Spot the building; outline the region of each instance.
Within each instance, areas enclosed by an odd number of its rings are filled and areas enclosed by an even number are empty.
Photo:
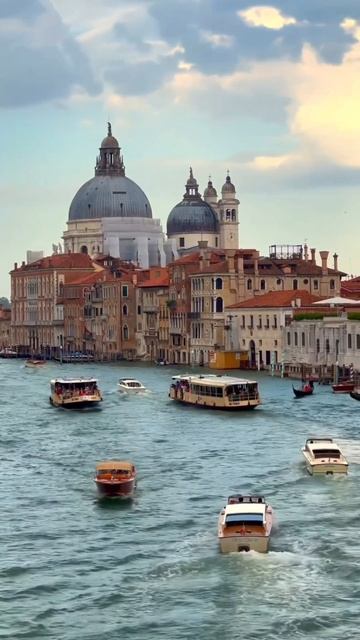
[[[356,277],[345,280],[341,282],[341,290],[340,292],[341,296],[360,300],[360,277]]]
[[[108,134],[101,143],[100,152],[96,161],[95,176],[79,188],[70,205],[67,228],[63,236],[65,252],[84,253],[93,256],[106,254],[133,262],[143,268],[155,265],[165,266],[166,262],[177,257],[173,242],[166,242],[159,220],[153,219],[151,205],[146,195],[138,185],[125,175],[125,167],[118,141],[112,134],[110,123],[108,124]]]
[[[0,305],[0,350],[11,346],[11,308],[6,308]]]
[[[180,254],[197,249],[199,241],[207,242],[209,247],[227,249],[237,249],[239,241],[238,232],[238,210],[239,202],[236,198],[235,188],[228,174],[222,189],[222,198],[218,200],[217,193],[210,180],[202,198],[199,192],[199,186],[190,167],[190,174],[185,186],[186,190],[182,200],[170,212],[167,222],[167,233],[169,240],[175,241],[177,250]]]
[[[59,302],[64,284],[69,280],[93,273],[95,269],[94,264],[90,257],[84,254],[59,254],[40,259],[29,264],[23,262],[20,267],[16,262],[10,274],[11,278],[11,342],[24,354],[32,353],[37,354],[42,353],[50,356],[64,346],[64,320],[63,305]]]
[[[274,291],[226,307],[226,314],[228,341],[227,348],[232,351],[248,351],[248,361],[251,368],[261,368],[286,362],[287,360],[285,335],[284,328],[289,326],[295,313],[321,299],[303,290]]]
[[[138,340],[139,342],[141,332],[142,338],[140,345],[140,355],[151,361],[154,361],[159,359],[168,360],[169,326],[168,328],[169,311],[168,304],[169,274],[167,268],[160,269],[151,269],[147,275],[148,277],[138,284],[138,311],[141,312],[141,323],[138,329]]]

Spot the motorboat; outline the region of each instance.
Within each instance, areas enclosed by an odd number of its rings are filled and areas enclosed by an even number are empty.
[[[136,470],[134,464],[129,461],[110,460],[99,463],[96,467],[96,474],[94,480],[97,486],[99,494],[104,497],[115,497],[132,498],[136,485]]]
[[[336,393],[349,393],[353,391],[355,387],[355,382],[350,379],[346,379],[348,380],[343,380],[337,383],[332,385],[333,392]]]
[[[263,496],[253,495],[248,496],[236,494],[229,497],[226,505],[220,513],[218,521],[218,536],[221,552],[223,553],[256,551],[260,553],[265,553],[269,550],[270,537],[272,528],[273,514],[271,506],[267,504]]]
[[[133,378],[121,378],[118,383],[118,390],[123,393],[140,393],[146,391],[146,388],[142,383],[137,380]]]
[[[71,409],[80,409],[94,407],[98,406],[102,399],[102,395],[98,387],[96,378],[74,378],[70,379],[64,378],[58,378],[50,381],[50,385],[51,389],[50,402],[53,406]]]
[[[45,364],[46,366],[46,362],[45,360],[31,359],[27,359],[25,362],[25,367],[30,368],[40,368],[44,367]]]
[[[310,381],[304,384],[303,385],[301,389],[298,389],[293,386],[293,391],[296,398],[301,398],[313,394],[314,388],[313,382],[311,379]]]
[[[17,351],[14,350],[9,347],[6,347],[0,350],[0,357],[5,358],[16,358],[18,354],[17,355]]]
[[[322,474],[331,475],[337,473],[342,473],[346,474],[348,471],[348,463],[341,451],[337,443],[330,437],[312,437],[307,439],[302,451],[305,458],[307,470],[311,475]]]
[[[251,380],[223,375],[212,374],[198,375],[185,374],[181,375],[172,376],[173,381],[170,387],[169,396],[172,400],[182,403],[209,409],[217,409],[237,411],[247,409],[253,409],[261,403],[260,399],[257,382]]]

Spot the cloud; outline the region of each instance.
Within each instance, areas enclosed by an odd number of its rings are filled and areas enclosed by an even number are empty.
[[[225,34],[212,33],[205,30],[201,35],[202,40],[210,44],[215,48],[222,47],[228,48],[234,45],[234,37],[229,35]]]
[[[277,8],[269,6],[254,6],[242,11],[238,11],[238,15],[248,26],[255,27],[262,27],[273,30],[279,30],[287,26],[296,24],[297,22],[295,18],[286,16]]]
[[[84,87],[89,94],[95,93],[100,89],[87,60],[57,13],[47,1],[29,0],[20,7],[13,3],[5,3],[0,14],[0,40],[1,50],[7,54],[0,57],[0,107],[15,107],[28,105],[54,99],[59,99],[69,96],[75,87]]]

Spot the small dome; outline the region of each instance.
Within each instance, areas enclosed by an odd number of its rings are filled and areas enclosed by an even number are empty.
[[[204,232],[217,233],[219,229],[218,220],[216,215],[211,206],[201,200],[197,201],[182,201],[175,206],[170,213],[167,222],[167,232],[168,236],[176,235],[180,233],[199,233]]]
[[[235,193],[235,188],[231,181],[231,179],[229,175],[227,175],[226,180],[222,188],[222,193]]]
[[[217,199],[217,192],[215,188],[214,189],[213,184],[211,180],[209,180],[208,183],[207,187],[204,192],[204,198],[208,197],[216,197]]]
[[[119,148],[119,144],[117,140],[114,136],[110,135],[111,136],[107,135],[103,140],[101,144],[101,148]]]

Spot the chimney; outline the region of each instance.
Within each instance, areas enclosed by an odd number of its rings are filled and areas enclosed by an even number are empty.
[[[202,240],[198,241],[198,246],[200,250],[202,249],[206,249],[208,245],[208,241],[207,241]]]
[[[316,256],[315,258],[316,249],[314,248],[312,248],[310,249],[311,253],[311,262],[314,264],[316,264]]]
[[[258,257],[254,258],[254,273],[257,277],[258,273],[258,258],[256,258]]]
[[[321,262],[322,270],[323,275],[326,275],[328,272],[327,262],[329,254],[329,251],[320,251]]]
[[[307,263],[309,257],[308,254],[308,245],[306,244],[304,244],[304,259]]]
[[[235,273],[235,251],[229,251],[227,256],[227,260],[229,273]]]
[[[237,263],[237,272],[242,275],[244,272],[244,260],[243,256],[238,256]]]
[[[18,266],[18,264],[16,261],[14,264],[14,270],[17,270]]]
[[[26,264],[25,261],[22,261],[21,267],[25,267]]]
[[[335,252],[333,256],[334,264],[334,270],[338,271],[338,256]]]

